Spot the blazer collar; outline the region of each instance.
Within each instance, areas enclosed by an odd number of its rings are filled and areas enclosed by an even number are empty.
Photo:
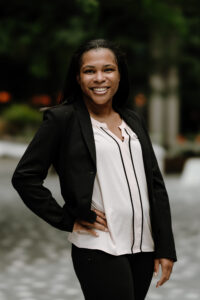
[[[144,138],[144,132],[142,128],[140,121],[139,123],[139,118],[136,116],[134,112],[127,108],[116,108],[115,110],[119,113],[121,117],[130,127],[135,133],[138,137],[139,141],[140,139],[141,144],[143,144]]]
[[[149,175],[148,174],[149,170],[148,166],[150,162],[147,158],[148,157],[149,157],[148,149],[149,149],[148,143],[145,132],[142,126],[142,124],[139,118],[135,113],[135,112],[130,110],[126,108],[127,109],[116,109],[116,110],[135,133],[138,137],[142,149],[142,153],[146,175]],[[148,176],[147,176],[147,180],[148,178]]]
[[[96,168],[96,155],[95,144],[92,126],[90,116],[88,111],[83,100],[81,99],[82,100],[77,100],[74,102],[74,106],[77,113],[78,118],[83,136],[88,148],[93,162]]]
[[[83,136],[88,148],[93,162],[96,168],[96,154],[94,137],[93,132],[92,125],[89,113],[85,104],[83,100],[77,100],[73,103],[77,114],[78,118]],[[145,148],[143,144],[144,142],[144,133],[141,125],[138,121],[138,119],[132,111],[126,108],[125,109],[121,108],[115,108],[115,109],[136,134],[138,137],[140,141],[143,151],[144,153],[145,149]]]

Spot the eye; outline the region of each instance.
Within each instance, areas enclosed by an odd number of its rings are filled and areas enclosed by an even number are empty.
[[[108,72],[113,72],[115,70],[112,68],[107,68],[103,71]]]
[[[84,73],[87,74],[93,74],[94,72],[94,70],[90,69],[84,70]]]

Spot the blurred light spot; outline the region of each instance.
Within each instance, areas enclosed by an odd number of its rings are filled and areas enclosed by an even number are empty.
[[[195,142],[200,143],[200,134],[198,134],[195,139]]]
[[[46,106],[51,104],[52,100],[50,96],[48,95],[43,94],[41,95],[36,95],[31,98],[31,103],[38,106],[39,104],[39,106],[41,105]]]
[[[147,100],[147,99],[144,94],[140,93],[141,94],[137,94],[134,99],[134,101],[137,107],[142,107],[146,104]]]
[[[182,144],[186,142],[187,141],[185,137],[184,136],[180,134],[180,135],[177,136],[177,142],[180,144]]]
[[[5,91],[0,91],[0,103],[6,103],[10,101],[11,99],[11,94],[9,92]]]

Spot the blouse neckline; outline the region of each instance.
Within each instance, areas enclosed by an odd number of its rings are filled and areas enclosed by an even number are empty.
[[[106,123],[105,122],[101,122],[97,120],[90,116],[92,124],[97,127],[102,127],[106,129],[109,129]],[[126,125],[123,119],[122,120],[122,121],[120,125],[118,127],[121,129],[126,127]]]
[[[90,116],[92,125],[93,126],[97,128],[101,128],[105,129],[111,133],[112,135],[118,139],[120,140],[123,144],[126,138],[128,132],[128,134],[133,140],[137,140],[138,138],[138,136],[131,130],[130,129],[127,125],[123,119],[122,120],[121,124],[118,127],[121,129],[122,135],[124,138],[124,140],[122,140],[111,131],[110,130],[105,122],[101,122],[97,120]]]

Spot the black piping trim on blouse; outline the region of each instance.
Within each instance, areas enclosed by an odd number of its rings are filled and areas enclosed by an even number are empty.
[[[143,231],[144,216],[143,207],[141,193],[138,180],[136,172],[135,167],[133,160],[132,152],[131,147],[131,139],[130,135],[127,131],[126,128],[125,130],[129,137],[129,148],[131,159],[132,164],[136,180],[139,193],[141,207],[142,215],[142,223],[141,234],[140,247],[141,253],[142,251],[142,247]]]
[[[103,129],[103,127],[100,127],[103,131],[115,141],[117,145],[119,150],[122,163],[125,175],[127,182],[129,192],[130,196],[131,202],[133,213],[133,242],[131,248],[132,253],[133,253],[133,249],[135,240],[135,233],[134,218],[134,207],[131,193],[130,186],[127,175],[123,159],[120,147],[116,139]]]

